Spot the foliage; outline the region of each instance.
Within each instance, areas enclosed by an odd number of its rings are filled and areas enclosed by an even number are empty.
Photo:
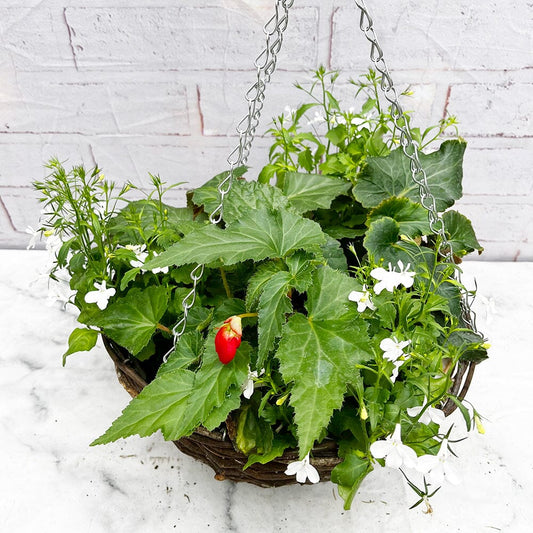
[[[379,77],[372,71],[351,84],[360,109],[343,109],[332,91],[338,75],[319,68],[310,87],[301,87],[309,101],[273,120],[270,160],[255,180],[244,179],[247,168],[237,169],[230,192],[224,200],[223,223],[214,227],[207,216],[219,205],[217,186],[228,174],[223,172],[189,194],[187,207],[177,208],[164,204],[165,184],[152,175],[153,192],[143,199],[130,200],[131,183],[116,191],[96,167],[90,174],[78,166],[68,172],[58,160],[50,161],[50,177],[35,184],[44,205],[41,231],[55,253],[51,276],[67,273],[82,327],[73,331],[65,356],[94,347],[98,331],[127,349],[146,370],[150,383],[94,445],[137,434],[145,436],[161,430],[166,439],[180,439],[202,425],[210,430],[223,426],[229,414],[236,423],[235,446],[250,457],[246,466],[275,459],[288,447],[298,447],[301,463],[310,473],[314,445],[328,438],[337,441],[342,462],[331,474],[348,508],[362,480],[375,466],[371,445],[402,428],[403,442],[420,456],[435,455],[442,438],[436,425],[408,415],[408,408],[430,408],[448,399],[452,372],[460,360],[480,361],[487,356],[483,338],[464,323],[459,302],[465,290],[455,277],[459,265],[444,263],[438,251],[442,244],[432,230],[387,108],[378,99]],[[422,150],[421,160],[457,262],[468,253],[482,250],[468,219],[450,208],[461,196],[464,141],[455,137],[428,151],[456,124],[453,117],[423,131],[410,127]],[[214,339],[219,328],[231,316],[242,316],[242,341],[233,360],[223,365],[216,355]],[[173,347],[172,328],[179,320],[193,284],[191,270],[199,263],[206,266],[180,342]]]

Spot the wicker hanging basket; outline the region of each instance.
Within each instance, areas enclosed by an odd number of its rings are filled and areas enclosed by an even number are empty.
[[[215,472],[215,479],[249,483],[266,488],[293,484],[297,483],[295,476],[286,476],[285,471],[289,463],[298,460],[298,450],[286,450],[282,456],[265,464],[256,463],[243,470],[248,458],[233,445],[232,438],[235,432],[235,423],[230,414],[222,428],[212,431],[199,427],[189,436],[173,442],[180,451],[210,466]],[[114,363],[119,382],[132,397],[136,397],[148,383],[141,375],[142,371],[139,363],[126,350],[107,338],[103,337],[104,346]],[[338,456],[338,446],[333,440],[326,440],[312,449],[313,465],[317,470],[321,481],[330,481],[332,469],[342,461]],[[452,377],[453,384],[450,392],[462,400],[466,395],[475,370],[475,363],[466,361],[457,364]],[[452,413],[458,406],[449,398],[442,408],[446,416]]]

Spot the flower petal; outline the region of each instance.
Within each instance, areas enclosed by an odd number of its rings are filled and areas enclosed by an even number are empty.
[[[392,448],[390,441],[386,440],[378,440],[371,444],[370,449],[372,456],[376,458],[381,459],[387,456],[390,452]]]
[[[314,484],[319,482],[320,481],[320,477],[318,472],[314,466],[310,464],[306,465],[306,473],[308,478],[310,482]]]

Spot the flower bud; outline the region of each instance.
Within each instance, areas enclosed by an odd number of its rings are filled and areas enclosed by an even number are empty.
[[[242,327],[241,318],[237,316],[232,316],[226,320],[222,326],[219,329],[215,337],[215,348],[220,361],[225,365],[234,359],[237,350],[241,343],[242,333]]]

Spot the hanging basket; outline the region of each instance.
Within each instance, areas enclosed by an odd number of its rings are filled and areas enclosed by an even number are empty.
[[[220,481],[227,480],[250,483],[265,488],[297,484],[295,477],[284,474],[288,464],[298,459],[298,450],[286,450],[282,456],[265,464],[257,463],[243,470],[248,458],[234,446],[230,436],[234,433],[234,422],[230,415],[226,421],[224,430],[209,431],[201,427],[197,428],[191,435],[173,442],[181,452],[211,467],[215,473],[215,479]],[[118,381],[134,399],[148,383],[140,374],[139,363],[124,349],[106,337],[102,336],[104,345],[115,366]],[[320,476],[320,481],[330,481],[332,469],[343,461],[338,457],[338,444],[331,440],[326,440],[312,449],[313,463]],[[462,400],[467,393],[475,370],[475,362],[460,362],[456,367],[452,377],[453,385],[450,392]],[[446,416],[450,415],[458,406],[449,398],[442,408]]]

